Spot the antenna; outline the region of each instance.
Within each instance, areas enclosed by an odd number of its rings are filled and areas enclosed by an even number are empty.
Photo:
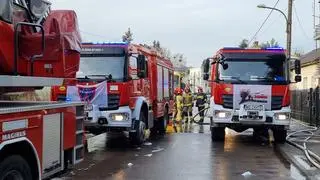
[[[312,4],[313,14],[313,29],[315,33],[317,29],[316,30],[317,26],[316,28],[316,0],[313,0],[313,6]],[[318,42],[317,41],[319,40],[315,39],[315,47],[317,51],[318,47]]]

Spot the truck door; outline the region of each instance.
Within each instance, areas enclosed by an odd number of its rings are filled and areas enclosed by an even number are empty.
[[[146,96],[146,99],[150,100],[150,92],[151,94],[150,90],[151,92],[150,78],[151,78],[149,74],[149,60],[147,56],[146,57],[146,65],[145,63],[146,71],[146,77],[142,79],[141,80],[141,86],[142,94],[145,98]]]

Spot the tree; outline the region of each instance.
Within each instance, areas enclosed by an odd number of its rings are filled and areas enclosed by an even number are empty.
[[[254,41],[251,47],[252,48],[261,48],[261,44],[260,46],[259,41]]]
[[[170,60],[171,58],[172,53],[171,52],[170,50],[166,48],[161,46],[160,41],[154,40],[152,46],[156,50],[161,54],[161,56],[165,57],[165,58]]]
[[[187,62],[186,64],[186,58],[183,54],[179,53],[177,53],[173,55],[171,59],[172,62],[175,68],[176,67],[186,66]]]
[[[240,42],[239,47],[242,48],[248,48],[249,44],[248,45],[249,41],[246,39],[244,39]]]
[[[124,42],[131,43],[133,40],[133,33],[132,33],[130,28],[128,28],[128,29],[124,34],[122,37],[122,41]]]
[[[169,50],[171,49],[166,48],[161,45],[160,41],[156,40],[154,40],[152,44],[152,47],[160,53],[164,58],[168,59],[173,63],[174,67],[179,67],[186,66],[187,62],[186,61],[186,57],[181,53],[174,53],[174,54]]]
[[[161,46],[159,41],[154,40],[153,43],[153,47],[157,49],[157,50],[161,49]]]
[[[279,45],[279,44],[273,37],[271,40],[263,43],[261,45],[262,49],[263,48],[278,47]]]

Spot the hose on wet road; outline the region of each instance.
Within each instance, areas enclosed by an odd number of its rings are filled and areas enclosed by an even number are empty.
[[[312,138],[318,136],[314,134],[318,129],[318,128],[313,126],[309,126],[305,124],[301,123],[297,121],[297,123],[301,124],[303,126],[307,128],[305,129],[294,131],[288,134],[286,138],[287,143],[303,151],[306,157],[311,164],[317,168],[320,169],[320,159],[319,155],[308,149],[307,144]],[[210,107],[211,106],[208,106],[194,115],[192,118],[193,122],[200,125],[208,125],[211,123],[202,123],[198,121],[200,120],[195,120],[195,117],[199,116],[200,113],[204,111],[206,117],[207,112]],[[292,136],[295,136],[293,135],[300,136],[300,139],[302,139],[303,144],[301,145],[297,143],[292,140]],[[308,135],[304,134],[307,133]]]
[[[319,129],[318,128],[313,126],[309,126],[305,124],[298,122],[296,123],[298,123],[307,128],[305,129],[294,131],[288,134],[286,138],[288,144],[289,144],[303,151],[306,157],[311,164],[317,168],[320,169],[320,156],[308,149],[307,144],[315,135],[314,132],[315,132]],[[300,134],[300,139],[302,139],[302,143],[304,143],[301,145],[297,143],[292,140],[292,136],[294,136],[294,135],[299,137]],[[308,135],[305,134],[307,133]]]
[[[198,115],[199,117],[201,112],[205,112],[204,115],[204,117],[206,117],[208,110],[209,108],[210,110],[210,106],[207,107],[202,110],[197,112],[192,118],[193,122],[200,125],[210,125],[210,123],[206,123],[202,122],[201,124],[200,119],[198,120],[195,119]]]

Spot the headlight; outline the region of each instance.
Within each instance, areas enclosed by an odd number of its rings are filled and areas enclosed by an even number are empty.
[[[290,113],[278,113],[276,114],[275,115],[275,119],[278,120],[286,120],[290,119]]]
[[[128,115],[124,113],[121,113],[117,114],[111,114],[111,119],[114,121],[126,121],[128,117]]]
[[[215,111],[215,116],[218,118],[229,118],[231,114],[230,112],[226,111]]]

